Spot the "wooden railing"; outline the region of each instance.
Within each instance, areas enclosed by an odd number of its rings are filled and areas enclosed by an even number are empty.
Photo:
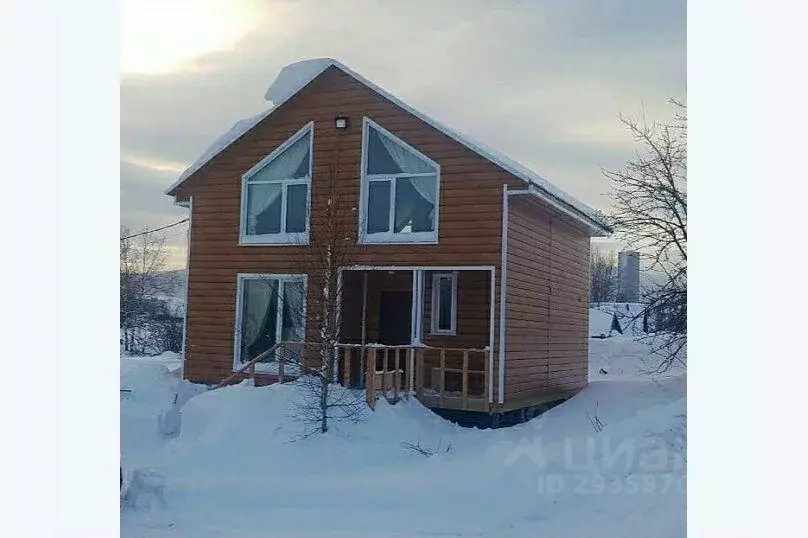
[[[345,387],[354,387],[357,380],[352,379],[353,365],[357,351],[364,360],[364,386],[368,405],[374,409],[379,392],[392,401],[398,401],[402,395],[406,397],[413,395],[437,407],[447,407],[466,410],[470,409],[472,400],[477,404],[472,407],[478,408],[487,402],[486,392],[488,383],[488,349],[462,348],[438,348],[426,346],[392,346],[349,344],[337,344],[337,360],[342,368],[342,382]],[[447,391],[447,374],[459,374],[460,382],[459,390]],[[471,391],[470,376],[481,378],[475,393]],[[480,368],[471,368],[472,356],[479,356]],[[403,377],[407,380],[405,387]]]
[[[413,395],[430,407],[470,410],[487,409],[487,390],[490,374],[488,370],[490,349],[486,348],[441,348],[426,346],[386,346],[375,344],[336,344],[335,349],[334,378],[348,388],[364,388],[366,403],[374,410],[380,392],[388,401],[395,402]],[[256,365],[272,357],[277,361],[279,383],[292,376],[286,376],[285,364],[292,361],[287,357],[278,357],[279,352],[290,353],[298,369],[296,373],[306,370],[301,363],[304,348],[319,346],[315,343],[303,342],[279,342],[248,362],[211,389],[216,389],[227,385],[242,376],[254,379],[257,372]],[[453,388],[447,385],[447,374],[459,376],[459,382]],[[478,379],[479,383],[473,384],[471,379]]]
[[[285,365],[288,361],[283,358],[277,358],[278,351],[284,351],[291,352],[290,347],[302,344],[287,342],[279,342],[246,363],[240,368],[216,385],[210,388],[211,390],[220,388],[228,385],[240,377],[243,376],[249,379],[255,379],[256,371],[256,364],[267,361],[274,354],[278,365],[278,377],[281,384],[285,378]]]

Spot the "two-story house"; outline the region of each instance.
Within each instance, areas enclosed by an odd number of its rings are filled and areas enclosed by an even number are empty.
[[[429,118],[334,59],[316,59],[284,67],[266,96],[273,106],[257,116],[239,121],[166,191],[191,212],[185,341],[186,377],[194,382],[217,383],[280,341],[304,341],[316,332],[306,308],[313,301],[307,285],[311,268],[302,255],[325,234],[318,216],[333,199],[324,182],[335,182],[346,213],[352,216],[350,241],[361,247],[341,269],[340,321],[343,343],[361,351],[363,365],[371,348],[375,357],[395,359],[421,400],[432,409],[455,409],[497,414],[533,408],[569,397],[586,386],[588,363],[588,277],[590,237],[608,235],[611,231],[598,214],[523,166]],[[341,378],[361,381],[364,370],[354,353],[352,363],[339,365]],[[278,371],[269,361],[256,366],[271,381]],[[398,358],[399,350],[419,352]],[[338,152],[340,165],[335,173],[333,163]]]

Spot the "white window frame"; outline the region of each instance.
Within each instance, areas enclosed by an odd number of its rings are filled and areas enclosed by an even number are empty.
[[[309,244],[312,190],[311,185],[314,155],[313,149],[314,133],[314,121],[307,124],[249,170],[242,176],[239,239],[239,245],[248,246],[299,244]],[[248,184],[270,184],[268,183],[281,184],[281,232],[272,234],[248,235],[247,230]],[[262,169],[275,158],[307,133],[310,133],[309,160],[309,170],[307,178],[289,179],[274,181],[259,181],[249,182],[248,180]],[[305,225],[305,232],[286,233],[287,193],[289,185],[298,185],[307,184],[307,201]]]
[[[442,273],[433,273],[432,278],[431,309],[431,334],[436,335],[445,335],[452,336],[456,335],[457,327],[457,305],[458,301],[457,290],[457,272],[448,273],[444,272]],[[440,303],[438,295],[439,293],[439,283],[441,278],[447,278],[451,279],[451,301],[450,330],[441,330],[438,325],[439,319],[439,311]]]
[[[367,117],[363,117],[363,126],[360,171],[360,201],[358,242],[365,244],[437,244],[439,235],[439,215],[441,174],[440,165]],[[430,232],[400,233],[393,232],[395,213],[395,204],[396,186],[398,178],[423,177],[432,177],[436,177],[436,197],[434,213],[434,231]],[[385,136],[404,147],[435,168],[437,172],[415,174],[411,173],[389,174],[366,174],[369,127],[376,129],[381,135]],[[368,233],[366,227],[369,184],[375,181],[390,181],[390,211],[388,232]]]
[[[303,303],[303,334],[306,335],[308,279],[307,274],[276,274],[238,273],[237,278],[236,305],[234,336],[233,372],[245,366],[241,359],[242,319],[244,282],[248,280],[257,280],[270,279],[279,281],[276,323],[276,341],[279,341],[282,328],[282,320],[284,289],[285,282],[292,281],[302,281],[304,298]],[[256,366],[256,372],[265,373],[277,373],[277,363],[262,363],[258,362]],[[291,369],[288,373],[295,374]]]

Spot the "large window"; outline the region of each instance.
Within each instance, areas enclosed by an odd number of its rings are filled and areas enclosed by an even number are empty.
[[[436,243],[438,236],[438,203],[440,170],[437,164],[366,117],[363,122],[362,196],[360,219],[360,239],[366,243]]]
[[[313,136],[313,123],[309,123],[244,175],[242,189],[241,230],[240,238],[242,244],[307,244],[309,237],[309,201],[311,180]]]
[[[457,275],[454,273],[438,273],[433,275],[432,284],[432,294],[431,301],[432,305],[431,314],[431,330],[432,334],[446,335],[456,335],[457,303]]]
[[[280,341],[302,342],[305,338],[306,277],[299,275],[273,275],[243,274],[238,276],[234,371]],[[276,373],[278,368],[275,357],[269,357],[267,361],[256,364],[258,371]]]

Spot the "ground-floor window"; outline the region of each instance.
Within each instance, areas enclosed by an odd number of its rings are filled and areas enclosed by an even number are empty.
[[[306,276],[302,275],[242,274],[238,275],[234,369],[237,369],[281,341],[304,341],[305,334]],[[272,356],[266,363],[259,363],[256,370],[272,372],[277,370],[277,363]]]

